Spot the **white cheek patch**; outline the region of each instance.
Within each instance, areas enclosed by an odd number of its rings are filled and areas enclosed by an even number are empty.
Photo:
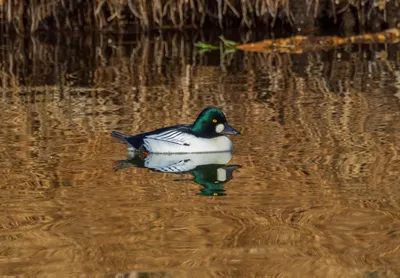
[[[222,168],[218,168],[217,171],[217,177],[218,181],[222,182],[225,181],[226,181],[226,170]]]
[[[215,128],[216,133],[221,133],[224,129],[224,125],[222,124],[218,124]]]

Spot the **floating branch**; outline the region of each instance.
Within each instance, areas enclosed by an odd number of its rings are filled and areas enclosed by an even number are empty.
[[[319,37],[309,36],[297,36],[281,39],[270,39],[259,42],[239,45],[235,48],[246,51],[269,53],[273,52],[288,53],[300,53],[318,50],[323,50],[346,44],[374,44],[379,43],[392,44],[400,42],[400,29],[394,28],[393,29],[389,29],[383,32],[375,33],[370,33],[359,35],[346,37],[330,36],[323,36]]]

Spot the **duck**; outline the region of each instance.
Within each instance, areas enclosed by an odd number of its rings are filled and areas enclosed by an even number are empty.
[[[111,136],[119,142],[128,145],[130,153],[141,153],[146,155],[151,154],[168,154],[191,153],[204,153],[227,152],[233,152],[233,146],[232,141],[225,135],[237,135],[241,133],[232,127],[228,122],[223,112],[217,107],[210,106],[204,109],[197,117],[193,124],[184,124],[166,127],[135,135],[129,135],[116,131],[112,131]]]

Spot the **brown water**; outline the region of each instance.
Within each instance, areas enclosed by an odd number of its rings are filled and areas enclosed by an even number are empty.
[[[168,36],[108,37],[104,35],[78,35],[67,38],[2,38],[0,49],[0,176],[0,274],[12,276],[78,276],[97,275],[109,277],[126,274],[136,277],[204,277],[213,276],[236,277],[294,276],[303,277],[398,277],[400,273],[400,120],[400,50],[397,45],[347,46],[322,52],[297,55],[281,54],[231,53],[221,57],[219,52],[200,54],[193,48],[193,41],[214,39],[191,34],[168,34]],[[242,135],[231,137],[236,151],[228,165],[241,165],[233,171],[231,180],[210,186],[194,181],[194,173],[178,174],[162,173],[132,166],[114,172],[116,161],[127,159],[127,147],[113,141],[109,134],[113,129],[133,134],[179,123],[191,123],[202,109],[209,105],[221,106],[232,126],[240,130]],[[211,178],[220,165],[205,171]]]

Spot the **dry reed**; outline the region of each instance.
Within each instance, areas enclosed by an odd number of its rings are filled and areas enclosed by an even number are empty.
[[[76,29],[88,27],[97,30],[111,30],[123,32],[133,26],[141,29],[164,28],[200,28],[207,24],[222,27],[237,27],[242,26],[250,28],[264,24],[274,26],[277,20],[297,28],[314,26],[315,21],[326,18],[330,18],[335,22],[349,22],[356,21],[360,26],[386,24],[394,28],[399,18],[399,9],[397,0],[370,0],[366,1],[356,0],[337,1],[329,0],[304,0],[300,1],[280,0],[249,0],[245,1],[231,0],[216,0],[212,1],[200,0],[189,0],[170,1],[154,0],[150,1],[142,0],[132,0],[110,1],[102,0],[74,1],[54,0],[20,1],[4,0],[0,2],[0,22],[8,29],[13,29],[18,32],[32,32],[42,29],[56,28],[61,29]]]

